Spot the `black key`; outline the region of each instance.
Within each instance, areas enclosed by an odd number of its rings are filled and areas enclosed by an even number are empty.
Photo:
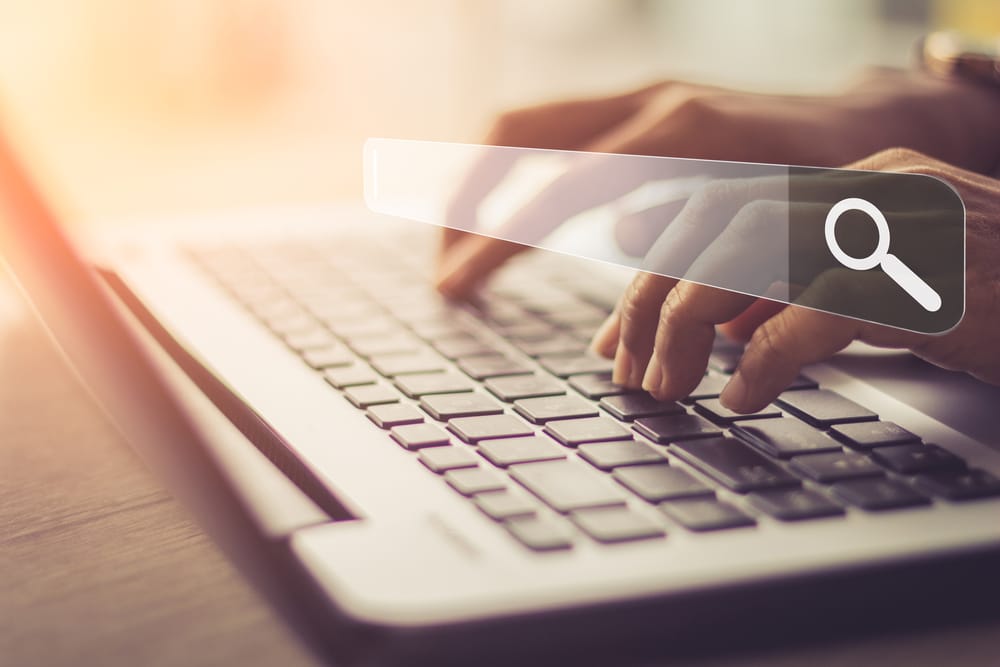
[[[507,520],[504,524],[508,531],[525,546],[536,551],[545,551],[569,549],[572,545],[571,533],[566,525],[549,518],[524,517]]]
[[[647,501],[652,502],[691,497],[714,496],[714,492],[707,486],[682,469],[664,464],[623,467],[615,470],[612,475],[616,480]]]
[[[521,493],[515,493],[508,490],[506,491],[482,493],[475,496],[474,501],[477,507],[487,515],[496,520],[505,520],[517,517],[527,517],[534,516],[537,511],[536,503]]]
[[[928,499],[908,486],[896,481],[882,478],[868,478],[840,482],[832,486],[834,494],[843,501],[870,511],[877,511],[924,505],[931,503]]]
[[[463,495],[471,496],[481,493],[506,490],[505,481],[494,472],[480,468],[464,469],[450,470],[444,473],[444,479],[450,486]]]
[[[394,385],[410,398],[418,398],[429,395],[438,394],[448,394],[473,391],[474,384],[466,377],[450,372],[439,373],[404,375],[395,379]]]
[[[582,458],[596,467],[605,470],[609,470],[623,466],[647,464],[653,464],[667,461],[664,456],[645,443],[632,440],[627,442],[608,442],[584,444],[579,446],[578,450]]]
[[[539,357],[539,363],[549,372],[559,377],[566,378],[574,375],[583,374],[608,373],[613,370],[613,360],[607,359],[589,353],[576,356],[569,356],[547,355]]]
[[[710,531],[755,525],[755,520],[730,504],[710,498],[693,498],[668,501],[660,504],[658,508],[671,518],[690,530],[699,532]]]
[[[836,424],[878,420],[877,414],[830,390],[822,389],[789,391],[782,394],[777,401],[778,404],[797,416],[817,426],[826,428]]]
[[[345,389],[344,395],[352,404],[361,409],[366,409],[372,406],[377,405],[398,402],[400,398],[397,392],[390,387],[384,385],[374,384],[369,385],[353,386]]]
[[[448,428],[466,442],[475,443],[492,438],[504,438],[533,435],[533,429],[515,416],[506,414],[486,416],[457,418],[448,422]]]
[[[533,398],[517,400],[514,404],[514,410],[533,423],[541,424],[551,420],[578,418],[597,416],[598,410],[580,397],[569,395]]]
[[[378,426],[385,429],[400,425],[424,422],[424,416],[415,406],[399,403],[391,403],[371,406],[366,412],[366,416]]]
[[[532,374],[490,378],[483,383],[487,390],[505,402],[511,402],[519,399],[561,395],[566,392],[557,381],[545,376]]]
[[[761,510],[782,521],[794,521],[833,516],[845,514],[843,508],[816,492],[804,489],[777,489],[752,493],[749,497],[752,503]]]
[[[619,420],[631,421],[640,418],[684,413],[684,407],[675,402],[661,402],[646,392],[608,396],[601,399],[599,405]]]
[[[958,471],[943,471],[919,475],[916,482],[918,489],[928,494],[945,498],[954,501],[962,501],[996,496],[1000,495],[1000,479],[983,470],[973,469]]]
[[[935,471],[956,470],[961,470],[965,468],[965,463],[961,458],[935,445],[911,444],[904,444],[873,448],[870,453],[873,459],[887,468],[897,473],[909,475]]]
[[[681,440],[720,436],[722,432],[718,427],[702,417],[690,414],[678,414],[656,417],[637,419],[634,426],[636,431],[656,442],[663,444],[673,443]]]
[[[448,434],[439,427],[433,424],[422,423],[397,426],[390,429],[390,436],[405,448],[412,450],[430,447],[448,445],[450,441]]]
[[[718,424],[729,425],[739,421],[776,418],[781,416],[781,411],[771,404],[758,412],[747,414],[741,414],[730,410],[722,405],[719,399],[705,399],[695,402],[696,410]]]
[[[403,354],[419,352],[423,343],[408,334],[402,335],[374,336],[367,335],[348,340],[349,346],[358,354],[365,357],[370,357],[376,355]]]
[[[780,418],[748,422],[735,426],[733,433],[771,456],[786,458],[806,453],[829,452],[839,452],[843,450],[839,443],[821,431],[799,420],[791,418]]]
[[[831,435],[853,448],[866,449],[877,446],[916,442],[920,439],[914,434],[892,422],[876,421],[851,423],[834,426],[831,430]]]
[[[515,342],[515,346],[522,352],[528,356],[535,357],[546,355],[580,355],[585,353],[587,349],[586,343],[570,336],[563,334],[553,336],[538,340],[527,340]]]
[[[800,485],[798,479],[772,460],[740,441],[732,438],[713,438],[678,442],[672,445],[672,451],[679,457],[703,471],[729,488],[740,493],[763,489],[796,486]]]
[[[566,446],[575,446],[585,443],[624,440],[632,440],[632,434],[613,420],[605,417],[593,417],[589,418],[551,421],[543,428],[547,433]]]
[[[479,453],[496,466],[505,467],[515,464],[555,460],[566,458],[564,451],[549,439],[541,436],[532,435],[527,437],[505,438],[484,441],[479,444],[478,449]]]
[[[548,462],[519,464],[510,467],[510,473],[512,477],[556,511],[565,512],[594,507],[621,505],[625,503],[623,493],[607,477],[593,469],[573,461],[552,461]]]
[[[445,371],[446,363],[440,358],[428,353],[429,354],[391,354],[371,356],[369,360],[373,368],[382,375],[391,378],[402,375],[431,373]]]
[[[606,507],[574,511],[570,515],[571,519],[586,533],[596,540],[603,543],[612,543],[662,537],[666,534],[663,528],[651,519],[626,507]]]
[[[420,451],[418,458],[427,468],[436,473],[442,473],[452,470],[477,467],[479,462],[476,456],[467,450],[457,447],[442,446],[425,448]]]
[[[569,385],[587,398],[594,400],[598,400],[605,397],[637,392],[638,390],[628,388],[612,383],[610,372],[597,374],[575,375],[568,380]]]
[[[882,468],[866,456],[855,452],[830,452],[832,453],[811,454],[795,457],[791,463],[791,467],[795,470],[818,482],[825,483],[831,483],[844,480],[865,477],[877,477],[883,474]]]
[[[709,374],[704,376],[697,386],[684,400],[691,401],[710,398],[716,398],[720,395],[730,378],[724,375]]]
[[[361,364],[353,364],[355,365],[345,367],[328,369],[324,373],[324,378],[329,384],[338,389],[343,389],[363,385],[374,384],[378,379],[378,375],[365,365]]]
[[[432,344],[435,349],[444,356],[450,359],[458,359],[467,357],[497,355],[498,351],[494,347],[477,338],[467,335],[462,337],[455,337],[436,340]]]
[[[302,353],[303,360],[311,367],[318,370],[327,368],[347,366],[353,364],[355,360],[354,356],[349,350],[338,343],[314,349],[307,350]]]
[[[460,417],[466,417],[502,414],[503,407],[492,398],[480,393],[459,393],[457,394],[437,394],[424,396],[420,402],[420,407],[437,420],[445,421]]]
[[[472,357],[463,359],[458,362],[459,368],[468,375],[477,380],[484,380],[488,378],[515,375],[530,374],[532,370],[520,362],[505,356],[487,356],[483,357]]]

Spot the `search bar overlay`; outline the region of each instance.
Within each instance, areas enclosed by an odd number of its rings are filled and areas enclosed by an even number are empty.
[[[965,208],[957,192],[945,181],[925,175],[447,143],[369,138],[364,149],[365,203],[375,212],[470,232],[529,246],[618,265],[919,333],[942,334],[960,323],[965,307]]]

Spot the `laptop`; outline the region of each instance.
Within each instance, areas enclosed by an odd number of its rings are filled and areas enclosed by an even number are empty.
[[[685,400],[663,404],[609,382],[610,362],[586,352],[587,341],[629,279],[629,272],[536,251],[517,258],[499,273],[475,303],[449,303],[428,282],[437,238],[432,228],[374,215],[355,205],[194,216],[143,230],[131,227],[96,244],[72,241],[7,144],[0,141],[0,245],[4,259],[67,358],[133,446],[245,576],[320,657],[341,664],[625,664],[642,659],[892,627],[960,620],[997,612],[1000,577],[1000,443],[995,412],[1000,390],[928,365],[906,354],[855,349],[811,368],[762,413],[741,417],[722,408],[717,397],[741,350],[720,340],[702,384]]]

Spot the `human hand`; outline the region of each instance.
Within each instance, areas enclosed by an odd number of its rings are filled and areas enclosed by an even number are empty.
[[[857,339],[879,347],[907,348],[922,358],[943,368],[965,371],[985,381],[1000,384],[1000,350],[993,343],[1000,326],[1000,182],[908,150],[896,149],[879,153],[848,166],[853,169],[930,175],[947,181],[959,191],[966,208],[966,308],[964,318],[954,329],[941,336],[923,335],[799,307],[782,305],[736,293],[647,273],[638,274],[613,313],[594,338],[593,347],[598,353],[615,358],[614,382],[629,386],[641,386],[662,400],[675,400],[688,394],[703,377],[718,325],[730,337],[749,341],[739,366],[720,398],[726,406],[738,412],[754,412],[773,400],[798,374],[802,366],[825,359]]]
[[[894,71],[878,70],[838,97],[810,97],[759,95],[679,82],[661,82],[624,95],[550,104],[502,114],[485,140],[487,144],[552,149],[837,167],[892,145],[912,147],[955,165],[984,170],[991,166],[1000,146],[1000,119],[991,91],[955,82]],[[524,246],[446,228],[444,233],[436,281],[443,294],[456,298],[466,297],[497,267]],[[513,166],[513,160],[487,161],[473,169],[456,196],[448,215],[458,228],[472,229],[479,203],[501,182]],[[559,206],[528,204],[549,214],[558,208],[558,219],[546,220],[553,227],[594,203],[570,196]],[[656,209],[641,214],[642,220],[622,220],[621,225],[637,222],[636,229],[648,229],[645,220],[676,212]],[[552,199],[554,193],[543,191],[538,197]],[[625,238],[637,238],[640,234],[624,233]]]

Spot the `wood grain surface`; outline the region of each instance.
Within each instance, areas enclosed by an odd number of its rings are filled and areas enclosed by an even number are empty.
[[[0,280],[0,665],[15,667],[87,665],[164,667],[185,665],[303,666],[316,664],[191,522],[183,509],[152,479],[61,360],[5,277]],[[892,635],[748,655],[704,658],[684,663],[706,667],[853,667],[866,665],[957,666],[985,667],[1000,664],[1000,622],[991,622],[910,636]]]

